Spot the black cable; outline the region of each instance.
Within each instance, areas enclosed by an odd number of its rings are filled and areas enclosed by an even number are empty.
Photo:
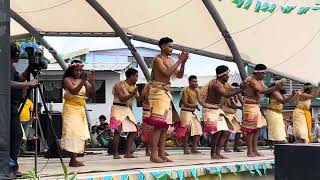
[[[42,172],[46,167],[48,163],[50,158],[48,158],[47,161],[41,170],[36,173],[38,173]]]

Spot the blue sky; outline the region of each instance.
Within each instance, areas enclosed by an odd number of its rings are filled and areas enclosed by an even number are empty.
[[[90,51],[97,50],[124,48],[126,47],[119,38],[110,38],[94,37],[90,38],[84,37],[44,37],[58,52],[60,54],[66,53],[85,48],[89,48]],[[236,65],[233,63],[227,62],[206,57],[193,54],[191,54],[191,58],[188,61],[186,65],[186,72],[191,73],[197,75],[215,75],[215,68],[218,66],[223,64],[228,66],[232,73],[238,72]],[[155,49],[159,49],[157,46],[149,44],[136,41],[133,41],[133,44],[137,47],[146,47]],[[49,52],[45,52],[45,56],[48,58],[52,58]]]

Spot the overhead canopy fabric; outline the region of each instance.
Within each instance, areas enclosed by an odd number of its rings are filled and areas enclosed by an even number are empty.
[[[310,11],[304,15],[298,15],[297,13],[285,14],[281,12],[279,7],[272,13],[264,12],[254,13],[255,0],[249,10],[238,8],[229,0],[213,1],[236,44],[243,59],[254,64],[263,63],[270,68],[285,74],[315,83],[320,79],[320,73],[317,73],[320,66],[318,55],[320,44],[319,34],[320,30],[320,11]],[[205,51],[232,56],[222,36],[201,0],[144,0],[136,1],[114,0],[97,0],[127,33],[157,40],[164,36],[172,37],[176,44]],[[31,0],[27,1],[11,0],[11,9],[27,21],[34,27],[45,35],[52,33],[113,33],[112,29],[94,9],[84,0]],[[278,5],[284,4],[299,5],[312,5],[316,0],[279,0],[274,2]],[[11,37],[27,33],[17,22],[11,21]]]

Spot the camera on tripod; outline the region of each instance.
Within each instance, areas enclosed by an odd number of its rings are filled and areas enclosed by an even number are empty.
[[[22,43],[21,44],[21,48],[26,52],[29,62],[29,68],[30,72],[37,72],[47,68],[47,63],[44,58],[42,49],[40,47],[37,43],[33,42],[24,42]]]

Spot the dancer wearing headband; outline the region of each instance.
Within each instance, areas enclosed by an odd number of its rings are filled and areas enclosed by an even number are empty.
[[[228,98],[222,98],[221,104],[223,110],[226,115],[232,126],[232,128],[227,136],[228,137],[229,137],[230,133],[235,133],[235,139],[233,151],[236,152],[241,152],[241,150],[239,148],[240,141],[241,135],[241,123],[236,113],[237,109],[242,109],[242,106],[239,106],[238,107],[239,102],[241,105],[244,103],[240,94],[238,94]],[[225,87],[227,91],[230,91],[235,88],[239,88],[239,84],[237,83],[232,83],[230,87],[229,84],[228,85],[227,82]],[[224,151],[227,152],[231,152],[227,149],[228,139],[228,138],[227,138],[224,144]]]
[[[266,95],[269,97],[269,104],[267,109],[267,113],[266,117],[268,125],[268,139],[273,142],[272,143],[272,144],[276,144],[285,143],[286,141],[286,128],[284,122],[282,111],[283,111],[283,105],[288,102],[289,102],[295,98],[297,93],[293,90],[292,95],[288,96],[285,95],[286,91],[285,91],[284,87],[281,89]],[[282,80],[278,80],[274,83],[272,83],[270,87],[275,86],[275,84],[279,83],[282,81],[284,84],[286,81],[286,79],[280,79]]]
[[[262,154],[258,152],[257,147],[258,138],[260,134],[260,129],[267,125],[265,118],[264,118],[259,105],[263,94],[267,94],[272,93],[283,88],[283,82],[281,81],[277,83],[273,86],[269,88],[266,87],[262,81],[266,73],[267,67],[263,64],[257,64],[254,69],[253,74],[246,79],[245,82],[247,85],[244,94],[243,116],[242,131],[244,133],[248,147],[247,156],[249,157],[262,156]]]
[[[227,119],[227,118],[220,106],[221,101],[222,97],[230,98],[231,97],[242,92],[242,90],[238,88],[235,88],[229,91],[226,90],[227,82],[229,78],[229,68],[223,65],[217,67],[216,70],[217,78],[209,82],[207,89],[202,96],[204,96],[203,111],[204,128],[203,129],[204,132],[213,134],[213,138],[211,144],[211,159],[224,159],[227,157],[220,155],[220,151],[223,146],[225,141],[228,137],[229,132],[228,132],[231,125]]]
[[[83,64],[78,60],[74,60],[69,66],[64,75],[63,80],[63,87],[65,90],[64,99],[65,99],[62,112],[63,123],[62,128],[62,132],[61,147],[67,151],[72,153],[70,161],[69,166],[73,167],[84,166],[84,163],[76,161],[77,154],[80,154],[84,152],[85,142],[86,140],[90,139],[90,137],[86,115],[84,105],[85,105],[86,93],[94,94],[96,91],[95,81],[95,76],[94,72],[90,72],[88,75],[83,72]]]
[[[320,95],[320,82],[318,85],[318,91],[316,94],[312,94],[312,84],[310,83],[305,83],[304,86],[303,90],[298,92],[298,101],[295,109],[293,113],[293,132],[296,139],[298,143],[305,143],[312,142],[312,117],[310,111],[310,107],[312,99]]]

